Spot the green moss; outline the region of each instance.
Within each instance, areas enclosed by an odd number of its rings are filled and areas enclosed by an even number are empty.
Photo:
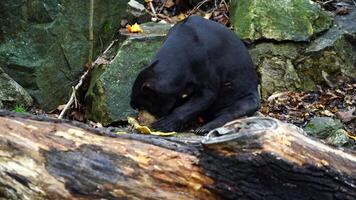
[[[102,33],[108,33],[110,29],[110,23],[107,19],[103,24],[101,30]]]
[[[91,111],[90,112],[86,112],[87,118],[88,118],[95,121],[101,121],[108,118],[106,114],[105,107],[105,101],[104,97],[105,91],[100,80],[100,76],[103,74],[105,65],[99,65],[101,66],[96,66],[91,72],[91,80],[85,98],[87,109]]]
[[[27,111],[27,110],[24,105],[20,104],[16,104],[12,109],[11,111],[19,113],[26,113]]]
[[[332,24],[333,22],[330,13],[322,11],[320,11],[318,16],[316,16],[314,21],[313,22],[315,32],[319,33],[329,28]]]
[[[100,80],[95,82],[95,85],[89,93],[88,95],[87,93],[86,101],[91,103],[86,104],[88,105],[87,109],[91,111],[86,113],[87,117],[88,118],[94,121],[99,122],[105,125],[106,125],[113,121],[108,116],[105,104],[105,90],[103,86],[101,81]]]
[[[235,31],[239,37],[240,36],[243,39],[255,38],[255,30],[252,26],[254,25],[253,20],[254,19],[253,12],[246,13],[245,9],[250,10],[252,10],[254,5],[253,6],[253,1],[232,1],[231,6],[232,10],[233,8],[232,14],[233,19],[239,19],[234,21],[234,25],[233,23]]]

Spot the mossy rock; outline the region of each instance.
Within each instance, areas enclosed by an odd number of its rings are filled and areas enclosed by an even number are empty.
[[[316,4],[308,0],[271,0],[267,1],[263,0],[244,0],[242,1],[231,1],[230,11],[231,19],[233,25],[236,33],[244,40],[249,41],[264,39],[280,41],[288,40],[297,41],[309,41],[312,36],[323,31],[328,29],[332,24],[332,18],[328,13],[324,11]]]
[[[338,129],[340,130],[334,131],[332,135],[327,138],[326,140],[328,143],[329,144],[336,146],[343,146],[348,144],[350,140],[348,137],[347,133],[348,132],[343,129]]]
[[[356,8],[349,15],[336,18],[336,22],[334,26],[324,34],[312,42],[306,50],[295,63],[298,73],[302,80],[304,90],[312,90],[318,84],[324,84],[325,80],[322,75],[322,72],[332,77],[343,76],[356,77],[356,27],[355,23],[356,15]]]
[[[333,135],[335,131],[336,131],[343,128],[343,124],[339,121],[341,120],[334,119],[327,117],[315,117],[308,122],[304,130],[309,135],[323,139],[325,139]]]

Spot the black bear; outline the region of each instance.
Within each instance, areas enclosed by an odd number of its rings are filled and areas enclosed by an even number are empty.
[[[147,111],[159,119],[152,124],[151,128],[162,131],[178,131],[183,129],[187,123],[201,115],[207,123],[194,131],[199,134],[203,134],[232,120],[239,117],[252,115],[259,107],[258,78],[254,65],[248,52],[242,41],[229,29],[215,22],[196,16],[191,16],[174,26],[169,32],[162,46],[156,54],[150,65],[140,71],[133,85],[130,104],[132,108]]]

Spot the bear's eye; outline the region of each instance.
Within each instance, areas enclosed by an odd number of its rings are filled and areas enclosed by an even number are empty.
[[[183,99],[188,97],[188,94],[182,94],[181,97]]]
[[[151,84],[147,82],[143,83],[143,85],[141,87],[141,91],[146,92],[150,91],[152,88]]]

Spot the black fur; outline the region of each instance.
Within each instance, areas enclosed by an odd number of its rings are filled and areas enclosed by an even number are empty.
[[[184,128],[184,125],[198,116],[202,116],[208,123],[196,129],[196,133],[205,133],[230,121],[241,116],[251,115],[259,109],[258,80],[256,71],[246,47],[231,30],[215,22],[196,16],[191,16],[184,21],[175,25],[169,32],[163,45],[154,58],[151,64],[140,72],[133,85],[130,105],[135,109],[144,109],[159,118],[156,122],[152,124],[152,128],[163,131],[178,131]]]

